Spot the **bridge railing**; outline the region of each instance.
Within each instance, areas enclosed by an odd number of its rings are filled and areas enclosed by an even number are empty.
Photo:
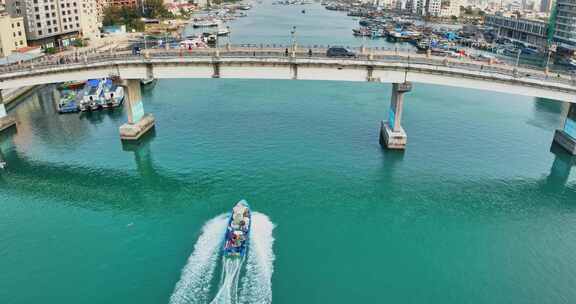
[[[233,45],[216,49],[212,48],[202,49],[158,49],[146,50],[141,54],[135,55],[129,50],[117,50],[113,52],[109,51],[62,57],[48,57],[38,61],[1,67],[0,73],[23,72],[32,72],[43,69],[85,67],[99,63],[108,63],[116,61],[141,61],[149,59],[170,58],[176,59],[181,58],[203,58],[210,57],[215,59],[222,58],[268,58],[272,59],[285,58],[286,60],[301,59],[315,60],[320,59],[335,59],[326,56],[326,51],[329,46],[316,45],[308,47],[299,47],[293,55],[290,48],[273,44],[269,45],[262,44],[258,45]],[[407,52],[389,48],[370,49],[358,50],[357,57],[352,60],[361,61],[371,61],[377,63],[388,63],[402,64],[409,67],[425,66],[429,69],[444,70],[448,68],[454,68],[484,74],[488,76],[494,74],[502,75],[516,79],[530,79],[555,83],[574,85],[576,81],[569,75],[559,74],[552,77],[544,72],[533,69],[519,68],[503,64],[492,64],[480,61],[468,60]]]

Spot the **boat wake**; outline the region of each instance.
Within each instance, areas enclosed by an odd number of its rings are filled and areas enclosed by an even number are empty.
[[[273,272],[273,264],[275,257],[273,251],[273,247],[274,239],[272,233],[275,226],[266,215],[254,211],[253,215],[251,240],[246,262],[246,271],[244,276],[242,277],[239,298],[239,303],[244,303],[267,304],[272,302],[272,295],[271,280]]]
[[[209,299],[211,283],[218,259],[223,232],[227,224],[227,215],[223,214],[210,220],[203,226],[201,235],[195,245],[193,252],[190,256],[185,267],[183,268],[181,276],[170,299],[170,304],[185,304],[208,303]]]
[[[186,265],[170,299],[170,304],[194,304],[199,303],[222,304],[242,304],[246,303],[267,304],[272,302],[271,278],[273,271],[273,263],[274,259],[273,246],[274,239],[272,235],[274,225],[266,215],[253,211],[251,232],[248,252],[245,258],[226,258],[221,256],[221,249],[223,236],[227,223],[227,215],[220,215],[207,222],[203,227],[202,232]],[[221,267],[222,271],[217,289],[211,287],[218,261],[221,261]],[[215,297],[210,301],[211,293]]]
[[[222,265],[223,263],[222,271],[221,280],[218,292],[215,297],[209,304],[219,304],[238,303],[238,285],[240,273],[242,267],[244,263],[245,258],[230,258],[222,257]]]

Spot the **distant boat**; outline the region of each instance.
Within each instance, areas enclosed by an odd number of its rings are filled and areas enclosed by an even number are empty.
[[[219,28],[216,32],[217,35],[220,36],[227,36],[230,32],[231,31],[227,28]]]
[[[193,26],[194,28],[211,27],[216,27],[220,25],[221,23],[221,21],[217,19],[213,19],[215,20],[204,20],[194,21]]]

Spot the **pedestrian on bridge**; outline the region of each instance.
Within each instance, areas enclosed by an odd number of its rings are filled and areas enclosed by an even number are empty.
[[[285,50],[285,57],[288,57],[288,52],[289,52],[287,47]]]
[[[311,49],[309,49],[308,52],[308,56],[311,57],[312,57],[312,53],[313,54]]]

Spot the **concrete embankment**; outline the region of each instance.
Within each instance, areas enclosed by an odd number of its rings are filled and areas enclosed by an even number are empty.
[[[27,86],[15,89],[6,89],[2,91],[3,102],[7,107],[14,106],[16,101],[20,99],[19,98],[24,96],[33,90],[41,86],[35,85],[33,86]]]

